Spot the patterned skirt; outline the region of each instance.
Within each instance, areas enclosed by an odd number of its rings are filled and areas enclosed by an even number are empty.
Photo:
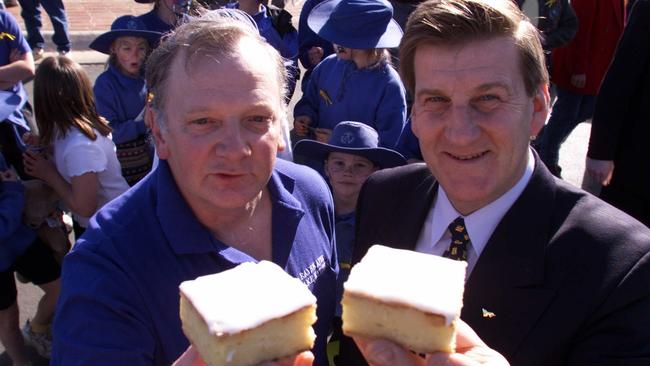
[[[152,159],[150,145],[146,136],[147,135],[140,135],[137,139],[116,145],[117,157],[121,166],[123,176],[129,185],[132,186],[144,177],[152,169]]]

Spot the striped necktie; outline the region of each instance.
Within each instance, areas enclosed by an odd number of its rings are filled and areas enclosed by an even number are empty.
[[[449,248],[443,253],[443,257],[449,258],[455,260],[462,260],[467,261],[467,254],[468,246],[471,242],[465,226],[464,218],[458,216],[448,227],[451,234],[451,242]]]

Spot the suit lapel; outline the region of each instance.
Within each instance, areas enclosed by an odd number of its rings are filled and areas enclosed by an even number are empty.
[[[416,246],[418,238],[432,204],[437,188],[437,183],[425,165],[426,175],[415,177],[416,181],[404,185],[404,187],[412,187],[403,198],[395,211],[390,216],[390,225],[386,225],[378,229],[381,238],[389,238],[386,242],[391,244],[394,248],[414,250]]]
[[[546,246],[549,241],[549,229],[555,191],[555,183],[546,169],[540,166],[540,161],[536,158],[536,167],[530,182],[524,191],[498,225],[487,244],[466,284],[464,304],[461,317],[474,328],[487,344],[501,352],[508,358],[514,354],[518,346],[545,310],[555,295],[555,290],[544,288],[544,261]]]

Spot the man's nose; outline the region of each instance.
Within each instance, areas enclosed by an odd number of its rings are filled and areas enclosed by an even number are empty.
[[[469,106],[460,105],[452,107],[450,115],[445,127],[445,135],[448,140],[458,145],[466,145],[471,143],[477,139],[480,135],[480,128],[478,125],[478,118]]]
[[[216,151],[217,155],[232,158],[239,158],[250,155],[251,151],[250,146],[245,138],[244,133],[239,123],[231,121],[224,124],[218,133],[218,140],[216,146]]]

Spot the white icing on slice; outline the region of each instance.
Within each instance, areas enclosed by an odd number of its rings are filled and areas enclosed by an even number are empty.
[[[440,315],[445,317],[447,325],[460,316],[467,262],[452,260],[438,256],[405,250],[395,249],[379,245],[373,245],[361,261],[353,267],[347,281],[344,285],[344,290],[388,302],[392,302],[411,306],[421,311]]]
[[[262,261],[258,263],[243,263],[232,269],[215,274],[200,277],[195,280],[182,282],[179,289],[185,297],[190,301],[206,323],[211,333],[216,335],[231,334],[254,328],[270,320],[288,315],[298,310],[316,303],[316,298],[301,281],[287,274],[284,270],[274,263],[266,261]]]

